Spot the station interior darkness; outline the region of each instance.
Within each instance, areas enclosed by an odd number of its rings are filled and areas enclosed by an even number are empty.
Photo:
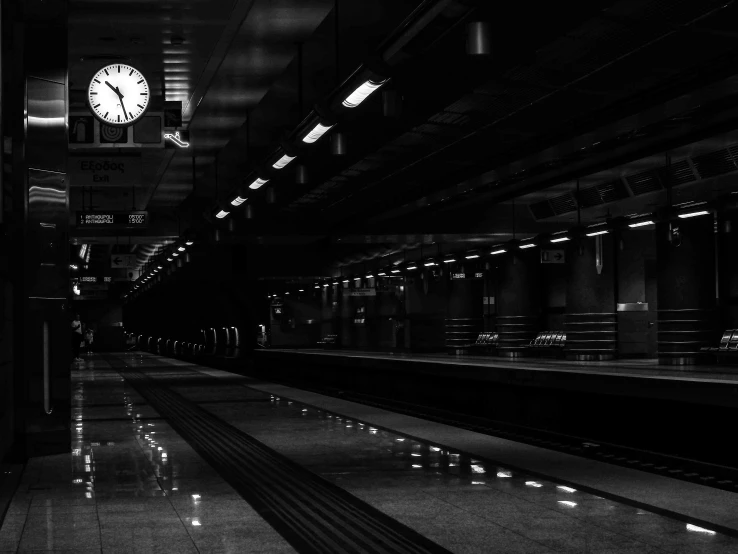
[[[738,467],[730,439],[738,403],[738,9],[736,0],[599,0],[558,3],[461,0],[4,0],[0,12],[0,134],[3,138],[0,207],[0,554],[6,552],[627,553],[738,553]]]

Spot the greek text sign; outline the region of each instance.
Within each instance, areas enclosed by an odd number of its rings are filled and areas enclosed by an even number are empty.
[[[376,288],[358,288],[356,289],[344,289],[343,292],[344,296],[376,296]]]
[[[76,217],[77,228],[108,228],[115,229],[138,228],[145,228],[148,224],[148,212],[143,211],[131,212],[101,212],[77,212]]]
[[[565,263],[565,250],[540,250],[541,258],[541,263],[557,263],[561,264]]]
[[[141,160],[139,156],[119,156],[111,157],[86,156],[82,157],[69,157],[70,186],[77,187],[123,186],[128,187],[140,184],[141,180]]]

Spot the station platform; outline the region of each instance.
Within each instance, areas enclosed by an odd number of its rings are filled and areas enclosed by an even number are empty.
[[[510,359],[492,356],[435,354],[328,349],[294,349],[276,348],[256,350],[257,358],[270,359],[270,363],[283,362],[308,361],[325,366],[350,364],[351,367],[389,371],[413,372],[419,374],[452,377],[459,380],[479,381],[525,387],[554,389],[633,397],[638,398],[667,400],[735,408],[738,398],[738,366],[717,365],[663,366],[654,359],[631,359],[608,361],[571,361],[559,359],[526,358]]]
[[[733,553],[738,551],[738,494],[511,441],[262,380],[155,355],[132,352],[92,356],[73,369],[72,453],[30,459],[0,527],[0,552],[150,552],[471,553]]]

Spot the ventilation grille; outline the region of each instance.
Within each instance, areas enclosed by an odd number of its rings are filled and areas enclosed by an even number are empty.
[[[580,191],[580,206],[583,208],[591,207],[624,199],[628,197],[628,193],[622,181],[620,179],[598,184]]]
[[[556,215],[548,200],[537,202],[529,205],[529,208],[534,218],[537,220],[545,219]]]
[[[698,172],[702,178],[709,178],[725,174],[734,171],[738,168],[734,163],[734,159],[729,149],[724,149],[718,151],[698,156],[692,158],[694,164]]]
[[[650,170],[626,177],[629,186],[634,195],[636,196],[658,191],[662,189],[661,180],[658,175],[658,170]]]
[[[677,187],[697,180],[697,178],[689,165],[689,161],[683,160],[680,162],[673,163],[668,169],[664,167],[661,170],[662,182],[667,182],[666,178],[671,179],[671,187]]]
[[[550,203],[556,215],[560,215],[571,212],[576,211],[577,207],[576,202],[574,198],[570,193],[568,193],[555,197],[549,200]]]

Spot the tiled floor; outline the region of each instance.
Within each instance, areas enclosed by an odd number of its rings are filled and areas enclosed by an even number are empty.
[[[237,381],[212,378],[191,365],[147,355],[120,354],[122,360],[153,378],[155,383],[182,396],[287,459],[297,463],[453,553],[529,553],[540,552],[593,553],[738,553],[738,539],[527,475],[435,445],[393,433],[353,419],[241,386]],[[229,476],[220,476],[117,372],[98,356],[73,376],[73,454],[34,459],[28,465],[0,532],[0,552],[294,552],[294,548],[227,483]],[[383,551],[367,545],[366,552]]]

